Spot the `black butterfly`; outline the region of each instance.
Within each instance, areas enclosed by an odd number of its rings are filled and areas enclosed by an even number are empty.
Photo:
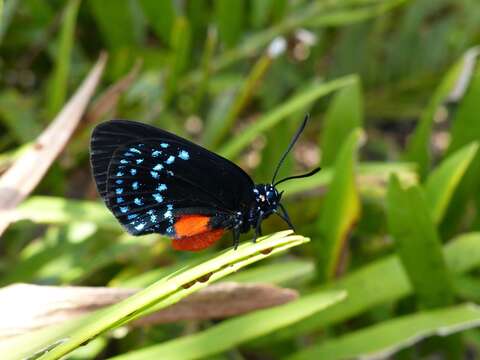
[[[303,175],[287,177],[275,183],[275,178],[282,163],[305,127],[308,117],[307,115],[279,161],[270,184],[254,184],[251,178],[239,167],[230,161],[191,142],[168,132],[142,123],[124,120],[113,120],[100,124],[94,129],[91,140],[91,164],[98,191],[108,207],[128,232],[134,235],[160,233],[172,237],[174,249],[196,251],[206,248],[218,240],[226,230],[232,229],[234,248],[238,246],[240,233],[248,232],[251,228],[255,228],[255,238],[261,234],[261,221],[275,212],[293,229],[289,216],[280,202],[282,194],[275,187],[282,182],[292,179],[310,176],[318,172],[319,168]]]

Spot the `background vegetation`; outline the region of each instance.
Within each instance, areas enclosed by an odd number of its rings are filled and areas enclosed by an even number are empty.
[[[68,144],[30,195],[9,213],[15,216],[0,240],[0,284],[4,286],[21,282],[41,284],[125,287],[152,287],[119,305],[62,326],[0,342],[1,359],[37,354],[33,358],[55,358],[72,350],[71,359],[103,359],[122,354],[118,359],[181,359],[194,358],[239,359],[341,359],[370,356],[404,359],[426,358],[437,353],[452,359],[480,357],[479,307],[480,227],[480,156],[477,151],[480,138],[480,68],[476,63],[480,33],[480,6],[476,0],[301,0],[79,1],[8,0],[3,3],[0,32],[0,169],[4,174],[38,143],[38,136],[50,124],[86,76],[104,49],[109,54],[105,70],[91,103]],[[258,182],[268,182],[280,155],[306,112],[313,116],[304,135],[282,171],[283,175],[298,173],[319,164],[323,170],[314,177],[283,184],[285,203],[300,234],[312,239],[280,233],[256,245],[246,244],[235,254],[217,252],[231,245],[229,237],[201,255],[172,251],[168,240],[157,235],[133,238],[124,233],[99,200],[89,170],[89,136],[94,125],[116,116],[150,123],[193,140],[240,164]],[[298,289],[300,300],[222,321],[195,321],[128,328],[119,327],[138,316],[169,305],[222,277],[242,283],[269,283]],[[4,194],[22,191],[23,180],[14,189],[0,187],[0,209],[8,208]],[[278,218],[265,221],[265,234],[286,228]],[[200,265],[159,282],[163,277],[194,262]],[[238,268],[262,260],[231,276],[227,265]],[[24,170],[33,175],[39,170],[35,164]],[[300,244],[280,256],[268,256]],[[207,282],[194,282],[208,273]]]

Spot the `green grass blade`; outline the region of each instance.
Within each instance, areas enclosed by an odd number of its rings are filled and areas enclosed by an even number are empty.
[[[321,236],[321,240],[315,242],[317,262],[317,274],[320,280],[326,281],[334,278],[338,269],[343,249],[345,248],[348,235],[352,227],[360,215],[360,203],[355,181],[356,157],[361,133],[359,129],[352,131],[343,144],[339,152],[335,166],[335,172],[324,202],[322,206],[322,214],[318,222],[318,229]]]
[[[141,41],[143,34],[143,27],[135,21],[135,12],[132,7],[137,4],[129,1],[105,0],[99,1],[93,0],[89,0],[88,4],[102,36],[107,46],[113,50],[117,50],[123,47],[128,47],[136,45]]]
[[[307,107],[320,98],[336,90],[353,83],[357,80],[355,76],[345,76],[326,83],[322,83],[315,85],[299,94],[285,103],[280,105],[270,112],[260,117],[256,122],[221,148],[219,152],[222,156],[229,158],[234,158],[260,134],[265,132],[287,117],[299,111],[307,112]]]
[[[140,3],[144,13],[156,34],[165,44],[170,44],[173,25],[175,22],[176,15],[176,11],[172,0],[156,1],[158,0],[141,0]]]
[[[314,262],[298,259],[273,263],[268,265],[258,266],[252,269],[248,269],[239,273],[233,274],[226,278],[225,281],[230,281],[244,283],[272,283],[277,285],[296,284],[297,286],[300,281],[305,280],[313,276],[315,271]]]
[[[235,46],[240,39],[244,25],[246,4],[244,0],[231,0],[227,1],[221,0],[214,1],[215,7],[216,18],[218,26],[219,34],[221,40],[226,46],[228,48]]]
[[[465,95],[459,104],[455,112],[450,133],[451,137],[451,141],[446,155],[450,155],[464,146],[480,139],[480,125],[478,121],[478,100],[480,96],[480,68],[478,65],[474,72]],[[446,237],[456,232],[463,224],[464,217],[468,205],[473,199],[478,209],[480,202],[479,187],[480,189],[480,155],[477,153],[462,179],[454,196],[450,203],[445,220],[442,224],[442,234]]]
[[[350,133],[353,129],[362,127],[364,113],[361,87],[358,79],[354,83],[339,90],[335,95],[331,103],[325,116],[323,129],[320,142],[322,151],[321,158],[321,163],[322,167],[328,167],[333,165],[338,152],[338,147]]]
[[[37,196],[33,196],[21,204],[15,211],[16,220],[28,220],[42,224],[68,224],[74,222],[91,222],[108,229],[121,230],[120,226],[111,213],[107,210],[105,206],[99,202],[75,200],[57,197]]]
[[[24,96],[14,90],[8,90],[0,93],[0,120],[9,131],[10,136],[16,139],[20,143],[25,143],[36,138],[41,131],[34,108],[32,99]]]
[[[58,112],[64,103],[67,95],[68,84],[72,50],[74,45],[75,27],[80,0],[70,0],[65,7],[62,22],[62,26],[60,32],[57,55],[55,59],[55,66],[51,81],[49,85],[50,90],[48,104],[48,115],[53,116]]]
[[[416,162],[419,167],[419,172],[423,178],[427,173],[431,165],[430,162],[430,141],[432,129],[436,112],[445,100],[448,93],[454,86],[462,69],[464,60],[463,58],[451,67],[438,86],[435,90],[431,99],[428,105],[422,113],[421,117],[413,135],[410,140],[404,157],[406,161]]]
[[[310,277],[314,272],[314,265],[311,261],[299,260],[290,260],[271,264],[260,266],[227,276],[223,281],[246,283],[269,283],[279,285],[293,284],[300,279],[305,279]],[[155,282],[159,278],[166,275],[170,269],[161,268],[149,271],[129,279],[117,281],[111,285],[116,286],[135,288],[140,288],[148,286]],[[183,266],[177,264],[173,267],[177,269]]]
[[[221,278],[247,265],[263,259],[269,256],[309,241],[309,239],[298,235],[292,235],[292,231],[284,231],[261,238],[257,243],[244,243],[236,250],[230,249],[211,259],[192,267],[178,272],[160,280],[146,289],[119,303],[86,316],[61,325],[20,336],[0,344],[0,359],[20,359],[50,347],[53,344],[57,344],[39,358],[44,360],[57,359],[77,348],[84,343],[107,331],[138,317],[139,314],[144,314],[153,308],[157,309],[167,306]]]
[[[247,105],[254,94],[259,83],[270,67],[272,63],[272,59],[268,54],[264,54],[258,59],[245,79],[242,83],[233,103],[225,115],[221,117],[212,118],[217,121],[210,121],[206,126],[203,139],[203,143],[208,144],[211,148],[215,148],[225,137],[233,126],[236,120]]]
[[[328,285],[322,286],[320,290],[347,290],[348,296],[346,300],[333,306],[326,311],[316,314],[305,320],[286,329],[279,331],[271,337],[278,340],[295,337],[331,325],[338,324],[361,314],[382,304],[393,303],[413,294],[414,290],[398,256],[388,256],[361,268]],[[451,240],[443,249],[443,253],[450,272],[454,274],[464,274],[480,266],[480,232],[461,235]]]
[[[171,33],[171,58],[169,66],[168,80],[167,81],[166,101],[167,105],[176,91],[178,80],[187,67],[190,61],[191,45],[191,30],[189,22],[186,17],[177,17]]]
[[[372,4],[371,6],[365,6],[349,9],[341,9],[332,11],[324,15],[320,15],[308,22],[308,25],[314,27],[337,26],[343,26],[355,23],[379,16],[411,0],[390,0]]]
[[[436,335],[445,336],[480,326],[480,307],[473,304],[463,304],[438,310],[421,312],[389,320],[382,323],[347,334],[336,339],[330,340],[300,352],[287,359],[292,360],[315,359],[325,359],[334,360],[359,358],[380,359],[388,358],[395,353],[404,348],[411,346],[424,338]]]
[[[429,174],[425,184],[425,193],[427,202],[429,206],[433,221],[437,224],[441,222],[454,193],[462,178],[477,152],[478,148],[478,142],[473,143],[465,146],[448,157],[435,169]]]
[[[325,309],[342,300],[346,297],[346,292],[337,291],[333,292],[322,292],[306,296],[292,303],[261,311],[224,321],[220,324],[199,333],[173,340],[120,356],[111,358],[117,360],[138,360],[155,359],[186,360],[207,357],[228,350],[245,342],[267,334],[303,319]]]
[[[393,175],[390,180],[387,198],[387,215],[390,232],[394,238],[398,254],[414,288],[420,304],[427,308],[433,308],[451,304],[453,297],[452,284],[441,249],[441,243],[432,220],[428,206],[420,187],[414,186],[407,189],[403,189],[398,179]]]

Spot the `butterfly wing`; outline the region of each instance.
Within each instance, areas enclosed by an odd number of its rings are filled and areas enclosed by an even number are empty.
[[[178,238],[191,238],[197,236],[210,240],[218,237],[219,231],[212,234],[212,230],[228,227],[234,213],[247,209],[253,202],[253,182],[245,172],[233,163],[187,140],[160,129],[140,123],[122,120],[111,120],[96,127],[92,135],[91,148],[91,163],[98,190],[107,206],[129,232],[135,235],[157,232]],[[196,232],[185,231],[186,227],[178,224],[188,224],[197,227],[187,215],[197,215],[208,219],[208,223],[200,226]]]

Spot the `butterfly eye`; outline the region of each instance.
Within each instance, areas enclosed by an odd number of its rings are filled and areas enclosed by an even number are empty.
[[[278,196],[275,190],[270,190],[266,192],[267,201],[270,203],[272,203],[276,201]]]

